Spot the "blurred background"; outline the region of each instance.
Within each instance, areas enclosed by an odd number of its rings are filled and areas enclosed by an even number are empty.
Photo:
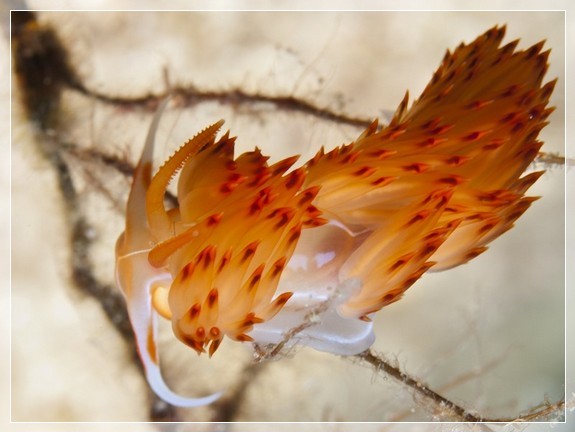
[[[545,151],[565,155],[565,14],[560,12],[38,12],[38,26],[52,29],[65,48],[78,85],[60,87],[59,100],[43,126],[33,122],[21,101],[26,92],[13,81],[12,116],[12,164],[11,419],[20,422],[145,422],[153,420],[198,421],[429,421],[450,419],[406,387],[357,361],[299,348],[280,360],[252,366],[250,351],[238,344],[226,343],[210,362],[171,340],[169,325],[162,329],[162,361],[168,381],[181,393],[200,395],[228,388],[228,403],[192,410],[173,410],[151,396],[134,354],[113,277],[115,240],[123,228],[123,211],[130,183],[127,173],[137,160],[157,100],[171,89],[186,89],[186,98],[177,98],[162,120],[157,140],[158,163],[197,131],[221,117],[237,139],[237,153],[259,147],[274,160],[297,153],[308,157],[322,145],[331,147],[352,141],[363,129],[357,125],[378,117],[384,123],[408,89],[413,101],[423,89],[446,51],[473,39],[494,25],[508,24],[504,43],[521,37],[520,49],[544,39],[552,51],[547,79],[560,78],[551,102],[557,109],[541,135]],[[512,418],[545,401],[555,402],[564,395],[565,372],[565,166],[547,163],[547,172],[528,193],[541,197],[510,231],[491,244],[490,250],[468,264],[443,273],[424,275],[400,301],[382,310],[375,319],[377,341],[372,348],[449,399],[482,416]],[[138,430],[156,430],[158,425],[142,423]],[[395,430],[395,426],[379,425],[376,430]],[[198,429],[217,430],[218,426],[198,425]],[[42,2],[28,2],[29,8],[40,7]],[[524,430],[546,430],[534,425]]]

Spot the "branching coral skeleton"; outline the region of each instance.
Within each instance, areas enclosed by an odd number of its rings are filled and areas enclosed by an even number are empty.
[[[216,137],[224,121],[215,122],[181,147],[152,177],[154,135],[163,107],[154,118],[134,178],[127,208],[126,230],[117,242],[117,280],[125,295],[142,363],[152,390],[168,402],[180,406],[200,406],[213,402],[220,394],[199,398],[185,398],[170,391],[161,377],[155,337],[156,313],[171,321],[175,337],[199,353],[214,355],[223,338],[260,344],[284,343],[286,333],[298,329],[288,341],[347,356],[365,352],[375,340],[370,316],[398,299],[427,271],[444,270],[464,263],[484,252],[491,241],[510,229],[536,198],[523,196],[543,172],[521,175],[537,156],[542,143],[536,139],[553,109],[546,107],[556,81],[543,83],[549,51],[542,51],[543,43],[515,53],[516,41],[500,47],[506,29],[496,26],[470,44],[462,44],[452,53],[448,52],[422,95],[409,107],[407,93],[389,124],[380,129],[375,121],[355,141],[326,153],[322,148],[314,157],[296,168],[297,156],[270,165],[258,149],[235,157],[234,140],[229,133]],[[169,183],[178,172],[178,207],[166,209],[163,201]],[[313,323],[305,320],[313,314]]]

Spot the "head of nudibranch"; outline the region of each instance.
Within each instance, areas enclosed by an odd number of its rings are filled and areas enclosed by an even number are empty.
[[[162,397],[175,405],[196,406],[212,402],[218,395],[197,399],[184,398],[170,392],[160,376],[155,340],[155,313],[171,321],[175,337],[199,353],[214,354],[224,338],[242,342],[279,343],[289,334],[291,343],[300,343],[338,354],[355,354],[368,348],[374,341],[370,316],[395,301],[428,270],[443,270],[466,262],[485,251],[488,243],[510,228],[535,199],[523,195],[542,173],[522,174],[537,154],[542,143],[536,139],[552,109],[547,106],[555,81],[543,84],[549,51],[541,52],[542,43],[515,53],[516,41],[500,47],[505,28],[494,27],[469,45],[461,44],[452,54],[448,51],[428,86],[409,109],[406,95],[389,125],[379,130],[375,121],[353,142],[326,152],[320,150],[312,159],[296,167],[297,156],[271,164],[259,149],[235,157],[233,138],[227,133],[217,138],[222,121],[209,126],[175,152],[152,177],[153,142],[161,111],[156,114],[135,174],[127,208],[126,230],[117,242],[117,281],[124,291],[139,350],[151,387]],[[169,182],[179,173],[176,208],[166,209],[163,201]]]

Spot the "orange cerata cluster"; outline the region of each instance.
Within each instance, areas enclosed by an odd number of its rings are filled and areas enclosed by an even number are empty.
[[[420,97],[409,107],[407,94],[388,125],[380,129],[375,121],[355,141],[326,152],[322,149],[309,161],[296,165],[297,155],[270,165],[258,149],[235,156],[234,139],[227,133],[217,136],[223,120],[211,125],[179,148],[152,177],[153,144],[161,110],[155,116],[135,175],[127,207],[126,229],[116,243],[117,280],[125,295],[140,355],[151,387],[162,399],[179,406],[200,406],[214,401],[220,394],[191,399],[173,393],[162,380],[155,338],[155,314],[171,320],[175,337],[199,353],[214,354],[225,337],[239,342],[278,343],[287,331],[299,325],[314,311],[317,324],[305,327],[291,341],[338,354],[355,354],[368,348],[374,340],[370,315],[396,301],[428,270],[443,270],[466,262],[485,251],[489,243],[511,227],[536,198],[523,196],[543,172],[522,175],[543,144],[537,138],[553,108],[546,107],[556,81],[543,84],[549,51],[542,52],[542,43],[516,53],[517,40],[501,47],[505,27],[494,27],[470,44],[462,44],[452,53],[448,52]],[[163,198],[170,182],[178,172],[177,207],[166,209]]]

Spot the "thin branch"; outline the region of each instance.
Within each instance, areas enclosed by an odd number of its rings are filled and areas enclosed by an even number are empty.
[[[181,109],[190,108],[196,105],[207,102],[217,102],[221,105],[228,106],[254,105],[264,103],[268,104],[278,111],[295,112],[309,115],[328,122],[355,127],[359,129],[365,129],[373,122],[373,118],[354,117],[322,107],[316,105],[312,102],[289,95],[269,95],[261,93],[249,93],[240,88],[233,88],[225,90],[199,90],[193,85],[186,87],[177,87],[168,92],[157,95],[148,95],[140,97],[121,97],[104,95],[81,86],[74,82],[69,82],[69,87],[74,89],[89,97],[105,103],[121,107],[134,107],[143,108],[153,113],[162,101],[171,96],[178,101]],[[540,152],[535,159],[534,163],[541,163],[547,165],[562,165],[575,166],[575,159],[567,158],[559,154],[551,152]]]
[[[514,418],[486,418],[470,412],[466,409],[437,393],[418,380],[410,376],[380,356],[375,354],[370,349],[354,356],[363,362],[370,364],[379,372],[382,372],[409,387],[417,393],[433,403],[437,408],[439,412],[447,414],[454,417],[460,421],[476,423],[502,423],[527,422],[540,420],[552,415],[556,415],[566,408],[564,399],[554,403],[545,402],[533,408],[527,413]]]

